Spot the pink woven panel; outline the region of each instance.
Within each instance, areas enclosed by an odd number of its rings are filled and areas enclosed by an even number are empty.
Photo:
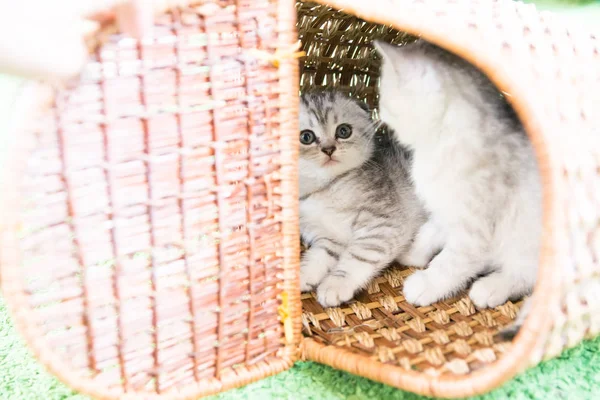
[[[157,18],[154,40],[141,43],[114,34],[96,51],[76,85],[55,94],[55,103],[26,134],[36,138],[22,182],[24,203],[19,235],[23,267],[19,272],[29,314],[28,323],[41,332],[43,343],[70,371],[58,371],[59,375],[92,378],[95,386],[115,395],[124,392],[162,393],[195,385],[203,392],[223,379],[245,380],[249,366],[258,366],[254,374],[263,376],[269,368],[277,369],[285,343],[279,313],[283,278],[279,69],[244,50],[274,52],[278,42],[277,1],[221,1],[217,7],[180,8]]]

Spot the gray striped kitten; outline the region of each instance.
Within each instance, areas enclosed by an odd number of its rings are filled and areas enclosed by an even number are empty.
[[[410,154],[394,142],[376,138],[376,127],[365,105],[335,91],[306,93],[301,97],[299,117],[300,127],[300,169],[299,173],[300,199],[300,226],[302,239],[309,248],[301,260],[301,291],[316,289],[318,302],[327,307],[337,306],[351,299],[358,290],[365,287],[376,275],[396,259],[400,261],[409,248],[416,233],[425,220],[425,214],[415,194],[409,178]]]

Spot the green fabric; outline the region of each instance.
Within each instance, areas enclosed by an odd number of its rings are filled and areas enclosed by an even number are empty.
[[[290,370],[252,384],[240,389],[232,390],[213,398],[222,400],[249,399],[263,400],[274,399],[302,400],[306,399],[325,400],[343,399],[350,400],[374,399],[397,400],[416,400],[425,398],[321,365],[310,362],[299,362]],[[598,398],[600,394],[600,337],[568,351],[558,358],[544,363],[519,376],[502,387],[477,399],[505,399],[582,400]],[[14,328],[6,310],[4,302],[0,297],[0,399],[13,400],[82,400],[88,398],[71,391],[46,372],[42,366],[35,361]]]
[[[595,29],[597,33],[600,29],[600,0],[525,0],[526,3],[534,3],[539,10],[550,11],[560,14],[563,17],[568,21],[576,25],[585,24]]]
[[[214,398],[223,400],[246,399],[266,400],[271,399],[314,399],[318,400],[337,399],[357,400],[364,399],[377,399],[416,400],[425,398],[321,365],[309,362],[299,362],[290,370],[239,389],[229,391]],[[522,374],[498,389],[476,399],[532,399],[555,400],[563,399],[578,400],[600,398],[600,337],[568,351],[558,358],[544,363]],[[0,400],[57,400],[61,399],[80,400],[87,398],[68,389],[49,374],[35,361],[16,332],[6,310],[4,302],[0,297]],[[565,16],[600,26],[600,7],[593,5],[573,7],[575,3],[583,4],[591,1],[561,0],[542,0],[539,8],[559,11]],[[7,123],[13,97],[21,80],[0,75],[0,166],[4,155]],[[0,197],[3,190],[0,186]]]

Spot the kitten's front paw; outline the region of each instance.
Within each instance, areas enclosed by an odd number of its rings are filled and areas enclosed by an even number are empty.
[[[324,259],[318,254],[312,253],[310,257],[306,257],[302,260],[300,270],[300,284],[302,293],[314,290],[317,285],[321,282],[326,275],[330,263],[328,259]]]
[[[406,279],[403,286],[403,292],[406,300],[411,304],[418,306],[422,306],[429,305],[437,300],[431,296],[430,288],[433,284],[430,280],[426,271],[417,271]]]
[[[443,277],[435,276],[428,270],[416,272],[405,280],[403,288],[403,292],[406,300],[411,304],[417,306],[428,306],[450,295],[448,292],[446,287],[442,284]]]
[[[305,268],[301,267],[300,274],[300,288],[302,293],[312,291],[319,282],[315,279],[315,275],[310,273],[310,272],[305,270]]]
[[[324,307],[334,307],[339,305],[352,299],[355,291],[353,287],[349,283],[347,278],[332,276],[328,276],[320,283],[317,289],[317,301]]]
[[[301,275],[300,284],[300,288],[302,293],[312,291],[314,288],[314,286],[309,284],[308,283],[305,278],[304,279]]]
[[[481,278],[474,282],[469,292],[469,297],[477,308],[493,308],[505,303],[511,297],[511,289],[514,284],[501,273],[496,272]]]

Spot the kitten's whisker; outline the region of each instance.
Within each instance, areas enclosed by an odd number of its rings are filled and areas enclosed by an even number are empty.
[[[377,120],[379,121],[373,121],[372,125],[372,129],[377,130],[383,126],[384,124],[385,126],[385,122],[381,120]]]

